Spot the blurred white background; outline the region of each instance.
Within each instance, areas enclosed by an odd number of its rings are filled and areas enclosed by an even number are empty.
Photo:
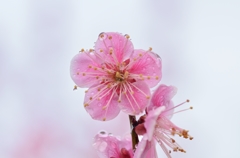
[[[189,105],[194,106],[194,110],[175,115],[172,120],[179,126],[190,130],[190,134],[194,136],[194,140],[177,139],[179,144],[186,150],[186,154],[174,153],[172,157],[185,158],[240,158],[240,104],[239,100],[240,78],[240,1],[234,0],[150,0],[146,1],[134,0],[121,0],[117,1],[107,0],[91,0],[85,1],[67,0],[51,0],[35,1],[31,0],[7,1],[2,0],[0,8],[0,158],[77,158],[82,157],[93,158],[97,156],[91,145],[93,136],[100,130],[104,129],[117,135],[124,135],[129,131],[128,118],[125,114],[119,115],[114,121],[102,122],[92,120],[85,110],[82,104],[85,90],[72,91],[74,84],[70,77],[69,68],[71,59],[82,48],[88,49],[93,47],[99,33],[112,31],[130,35],[135,48],[148,49],[150,45],[161,57],[163,62],[163,78],[161,83],[178,87],[178,94],[173,98],[176,104],[188,99],[192,100]],[[159,158],[166,157],[158,145]]]

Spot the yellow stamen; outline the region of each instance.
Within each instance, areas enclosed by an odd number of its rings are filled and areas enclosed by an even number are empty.
[[[73,90],[77,90],[77,86],[75,84]]]

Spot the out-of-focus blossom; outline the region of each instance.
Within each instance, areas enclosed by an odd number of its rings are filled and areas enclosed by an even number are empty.
[[[149,88],[153,87],[158,84],[161,78],[161,61],[160,57],[151,51],[151,48],[147,51],[139,49],[134,49],[128,35],[123,36],[122,34],[109,32],[111,33],[101,33],[98,38],[95,44],[95,50],[82,50],[71,60],[71,77],[76,84],[75,89],[78,87],[91,87],[86,92],[84,103],[84,107],[94,120],[110,120],[116,117],[121,110],[130,115],[135,115],[144,111],[149,102],[151,96]]]
[[[170,121],[170,118],[173,114],[173,109],[187,102],[189,102],[187,99],[187,101],[176,106],[174,106],[172,100],[171,102],[172,97],[176,94],[177,89],[176,88],[172,86],[160,85],[156,91],[154,93],[151,100],[151,103],[148,109],[148,113],[145,119],[144,125],[146,132],[143,136],[142,140],[139,144],[136,153],[136,157],[134,158],[145,158],[141,156],[145,154],[150,151],[149,150],[147,144],[151,142],[153,143],[156,140],[163,150],[168,157],[168,158],[172,158],[171,157],[170,153],[173,151],[176,151],[187,152],[183,149],[182,149],[180,145],[176,143],[176,142],[172,137],[172,136],[177,135],[184,138],[192,140],[193,138],[188,133],[188,131],[181,128],[177,126]],[[136,128],[136,132],[140,134],[144,133],[142,132],[142,128]],[[167,146],[172,149],[172,151],[167,148],[166,146]],[[152,151],[155,149],[151,149]],[[192,107],[189,108],[192,109]]]
[[[33,125],[28,128],[24,131],[19,133],[21,136],[21,140],[20,140],[16,142],[14,147],[9,151],[11,156],[11,158],[60,158],[71,157],[75,158],[80,156],[79,151],[79,147],[75,145],[75,141],[74,139],[68,131],[62,127],[55,124],[53,124],[49,125],[46,121],[45,124],[44,124],[37,122]]]
[[[132,158],[133,156],[132,144],[131,137],[122,138],[118,137],[114,137],[114,136],[104,131],[101,131],[95,136],[93,145],[94,147],[97,151],[99,158]]]

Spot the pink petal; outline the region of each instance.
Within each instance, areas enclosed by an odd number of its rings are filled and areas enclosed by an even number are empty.
[[[129,66],[129,70],[128,70],[130,74],[129,76],[138,76],[137,79],[142,80],[143,80],[147,83],[150,88],[156,86],[159,82],[161,80],[162,74],[162,69],[161,58],[156,54],[152,52],[141,50],[134,50],[134,52],[131,58],[131,61]]]
[[[170,120],[173,115],[174,111],[174,103],[170,100],[166,108],[166,110],[161,114],[163,115]]]
[[[93,119],[98,120],[104,121],[113,119],[114,118],[119,114],[120,110],[118,106],[118,98],[114,89],[108,88],[107,85],[101,84],[102,85],[94,86],[90,87],[85,96],[84,103],[85,108],[88,113],[90,114]]]
[[[94,147],[97,151],[99,157],[102,158],[108,158],[112,157],[116,158],[120,158],[124,157],[131,158],[133,157],[132,144],[131,139],[127,138],[121,139],[119,137],[115,137],[111,135],[106,133],[106,131],[102,131],[94,137],[94,143],[93,145]]]
[[[149,104],[150,100],[150,94],[151,96],[150,90],[146,83],[141,81],[137,82],[131,83],[127,83],[130,85],[125,85],[126,93],[121,95],[121,102],[119,105],[121,109],[124,112],[130,115],[136,115],[144,111],[147,105]]]
[[[108,135],[105,131],[101,131],[100,133],[96,135],[94,139],[94,143],[93,145],[94,147],[97,151],[99,158],[106,158],[115,157],[119,157],[120,153],[119,152],[119,144],[120,140],[119,140],[115,137]]]
[[[157,123],[157,120],[160,114],[165,110],[165,106],[160,106],[162,107],[159,107],[148,112],[148,114],[145,120],[144,125],[147,131],[146,136],[147,134],[147,138],[149,141],[152,140],[153,135],[154,133],[155,127]]]
[[[134,154],[134,158],[143,158],[142,155],[143,154],[147,143],[147,139],[144,139],[144,136],[141,141],[138,143],[137,148]]]
[[[177,92],[177,88],[173,86],[167,86],[162,84],[162,85],[159,86],[155,91],[152,96],[151,102],[148,108],[148,110],[152,110],[153,109],[161,106],[165,106],[167,110],[168,109],[169,109],[173,107],[173,102],[172,104],[171,100],[173,97]]]
[[[103,73],[99,71],[100,67],[96,62],[96,57],[95,55],[88,52],[82,52],[74,56],[74,57],[71,62],[70,71],[71,76],[76,85],[83,88],[84,87],[89,87],[95,84],[100,82],[100,79],[95,78],[98,76],[104,75]],[[96,70],[94,69],[99,68]]]
[[[95,44],[95,50],[106,62],[113,63],[113,62],[115,63],[120,62],[120,63],[129,58],[133,52],[133,46],[131,41],[120,33],[108,32],[106,33],[102,33],[100,34],[98,39]],[[112,50],[112,54],[111,56],[111,52]]]
[[[156,140],[149,141],[143,138],[142,138],[141,142],[138,145],[134,155],[134,158],[158,158],[156,150],[155,141]]]

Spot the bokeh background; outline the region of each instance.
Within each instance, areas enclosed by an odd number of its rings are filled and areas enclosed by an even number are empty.
[[[36,1],[32,0],[6,1],[1,0],[0,13],[0,158],[96,158],[97,156],[92,146],[93,137],[99,130],[104,129],[117,135],[124,135],[129,132],[128,117],[122,113],[114,120],[106,122],[93,121],[83,108],[84,89],[72,90],[74,85],[69,74],[69,67],[71,59],[82,48],[88,49],[93,47],[99,33],[112,31],[130,35],[135,48],[147,49],[151,46],[155,52],[161,56],[163,63],[163,77],[161,83],[178,87],[178,94],[173,98],[176,104],[188,99],[192,101],[184,107],[193,106],[194,110],[176,114],[172,120],[179,126],[189,130],[194,140],[177,139],[178,143],[186,150],[186,154],[174,153],[172,157],[185,158],[240,158],[240,140],[240,104],[239,100],[240,78],[240,1],[234,0],[195,0],[191,1],[185,0],[121,0],[117,1],[107,0],[67,0],[48,0]],[[166,157],[158,145],[159,157]]]

